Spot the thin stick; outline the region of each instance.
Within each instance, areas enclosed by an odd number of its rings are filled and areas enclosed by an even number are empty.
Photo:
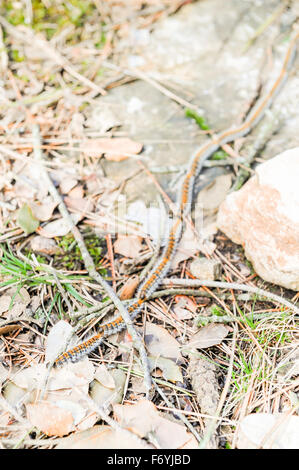
[[[113,250],[112,246],[111,235],[110,233],[107,233],[106,238],[107,247],[109,259],[110,261],[110,265],[112,277],[113,278],[112,283],[114,291],[116,292],[116,283],[115,278],[116,278],[114,262]]]
[[[181,410],[176,410],[175,412],[179,417],[181,421],[185,424],[194,436],[196,439],[199,444],[201,442],[201,438],[197,431],[195,429],[189,422],[184,415],[179,411]],[[156,382],[153,382],[155,388],[167,405],[171,409],[172,405],[162,390],[157,384]]]
[[[299,308],[292,303],[282,297],[270,292],[260,288],[243,284],[224,282],[219,281],[203,280],[186,279],[174,278],[169,278],[161,281],[161,284],[169,286],[203,287],[204,286],[218,288],[240,290],[247,291],[281,304],[292,310],[295,314],[299,315]]]
[[[174,101],[185,107],[198,111],[198,106],[195,105],[187,101],[181,97],[172,92],[152,78],[148,75],[141,71],[136,69],[123,69],[120,67],[107,61],[103,61],[102,66],[112,69],[120,71],[124,74],[133,77],[143,80],[158,90],[163,94]]]

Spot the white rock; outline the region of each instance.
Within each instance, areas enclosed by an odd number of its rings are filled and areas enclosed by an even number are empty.
[[[237,448],[242,449],[299,449],[299,416],[288,416],[284,413],[271,414],[269,413],[256,413],[245,416],[241,421],[237,437]]]
[[[221,263],[215,260],[201,257],[203,258],[194,259],[190,264],[189,268],[192,275],[197,278],[205,280],[214,280],[219,279],[221,271]]]
[[[257,274],[265,280],[293,290],[299,290],[299,147],[295,147],[280,154],[257,167],[256,173],[244,186],[241,190],[228,195],[220,207],[217,220],[217,226],[222,231],[234,242],[243,245],[246,257],[251,261]]]

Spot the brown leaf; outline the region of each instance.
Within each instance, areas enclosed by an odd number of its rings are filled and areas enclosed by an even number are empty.
[[[134,294],[139,283],[139,277],[137,276],[133,276],[126,281],[124,285],[121,289],[119,293],[119,298],[122,300],[127,300],[132,298]]]
[[[28,392],[26,391],[22,388],[16,385],[12,382],[8,380],[4,386],[3,385],[3,390],[2,392],[3,396],[8,403],[13,406],[20,406],[29,401],[31,397],[28,396]]]
[[[101,157],[104,153],[106,159],[114,161],[120,161],[128,158],[128,154],[137,154],[141,151],[143,146],[139,143],[132,140],[128,138],[104,138],[100,139],[91,139],[87,142],[85,147],[82,149],[86,155],[96,157]]]
[[[144,337],[147,349],[150,354],[154,356],[161,356],[172,359],[182,361],[183,359],[180,352],[180,345],[174,337],[168,333],[166,329],[150,322],[146,322],[145,333]]]
[[[36,426],[39,430],[43,432],[49,436],[58,436],[60,437],[70,433],[74,428],[73,417],[71,412],[67,410],[46,401],[34,404],[27,404],[27,417],[32,425]]]
[[[56,220],[47,224],[43,227],[39,227],[37,230],[38,233],[43,236],[47,238],[53,238],[57,236],[64,236],[70,232],[71,228],[68,222],[62,218],[60,218]],[[71,214],[71,216],[75,225],[78,223],[81,218],[81,215],[75,214]]]
[[[46,363],[56,359],[60,353],[62,347],[67,347],[67,342],[72,332],[72,328],[70,324],[63,320],[60,320],[51,328],[46,340],[45,347],[45,361]]]
[[[176,304],[173,308],[173,312],[176,317],[180,320],[183,320],[193,318],[193,315],[189,312],[191,312],[195,313],[197,309],[197,305],[191,298],[184,295],[179,295],[175,297],[175,300]]]
[[[179,424],[162,417],[153,403],[147,400],[140,400],[136,405],[113,405],[115,419],[120,422],[120,426],[127,428],[141,437],[148,437],[153,434],[161,449],[176,449],[180,448],[188,443],[192,443],[191,447],[195,448],[198,445],[192,435],[186,431],[185,427]]]
[[[50,219],[57,204],[56,202],[50,201],[49,201],[47,197],[44,203],[30,202],[29,204],[30,206],[34,216],[40,221],[47,221]]]
[[[175,301],[178,306],[187,308],[189,310],[193,313],[195,313],[196,312],[198,307],[196,303],[189,297],[185,295],[178,295],[176,296],[175,297]]]
[[[122,432],[112,429],[108,426],[102,425],[97,425],[85,431],[75,433],[61,440],[56,449],[129,449],[136,449],[151,448],[145,441],[143,445],[133,437],[135,436],[130,437]]]
[[[193,316],[190,311],[185,308],[179,306],[175,306],[173,309],[173,313],[175,317],[179,320],[184,320],[193,318]]]
[[[104,364],[100,364],[97,368],[95,372],[94,379],[95,379],[104,386],[110,389],[115,389],[116,386],[115,381],[113,377]]]
[[[183,377],[182,375],[180,366],[170,359],[162,357],[157,357],[149,356],[149,364],[152,372],[155,369],[160,369],[162,372],[162,376],[167,380],[174,382],[183,382]]]
[[[82,419],[76,426],[76,429],[79,431],[83,431],[93,427],[94,425],[98,420],[98,416],[96,412],[90,412],[87,416]]]
[[[18,373],[13,375],[11,379],[13,383],[19,387],[25,390],[31,390],[35,388],[40,388],[45,377],[47,373],[46,365],[44,364],[34,364],[33,366],[19,370]]]
[[[11,319],[17,319],[23,313],[30,302],[30,296],[27,290],[23,287],[19,289],[15,287],[12,287],[6,291],[6,295],[1,298],[0,305],[0,311],[4,317]],[[7,313],[3,314],[4,311],[7,311]],[[8,304],[9,298],[10,300]],[[7,310],[5,310],[7,306]]]
[[[31,249],[35,252],[44,253],[44,254],[53,255],[61,253],[62,251],[53,239],[51,239],[37,235],[30,242]]]
[[[110,373],[113,380],[115,384],[114,388],[109,388],[101,384],[98,380],[94,380],[91,386],[90,394],[92,398],[99,406],[103,406],[107,407],[110,403],[118,403],[122,401],[123,395],[123,390],[125,385],[126,379],[126,375],[123,371],[118,369],[113,369]]]
[[[130,258],[135,258],[138,256],[142,249],[142,238],[137,236],[133,236],[121,235],[119,233],[118,238],[114,244],[114,249],[116,254],[117,253]]]
[[[84,196],[84,190],[82,185],[76,185],[70,192],[69,190],[68,196],[71,198],[78,199],[82,199]]]
[[[201,328],[197,333],[193,335],[190,341],[185,346],[187,349],[192,348],[204,349],[221,343],[224,338],[226,337],[230,330],[230,328],[222,324],[213,323],[208,325]]]
[[[12,331],[22,328],[22,326],[21,325],[11,324],[9,325],[5,325],[7,326],[0,327],[0,335],[4,335],[11,332]]]
[[[78,182],[77,179],[70,177],[65,177],[60,183],[60,192],[63,194],[67,194],[76,186]]]
[[[10,306],[11,302],[12,299],[10,295],[2,295],[0,298],[0,314],[2,314],[4,312],[8,311],[8,310]]]
[[[81,212],[84,214],[88,212],[91,212],[94,206],[94,204],[92,200],[87,198],[83,198],[66,196],[64,199],[64,201],[68,208],[71,209],[76,212]]]

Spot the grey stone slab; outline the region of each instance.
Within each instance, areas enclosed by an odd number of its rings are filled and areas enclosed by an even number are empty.
[[[279,73],[287,46],[288,32],[296,14],[292,8],[282,15],[267,28],[246,51],[246,46],[257,30],[275,11],[282,3],[278,0],[204,0],[184,6],[179,12],[160,21],[142,35],[142,41],[138,40],[138,34],[127,39],[129,53],[121,59],[121,66],[125,68],[135,63],[139,63],[142,70],[180,96],[196,105],[211,127],[217,132],[240,122],[249,104],[254,98],[261,81],[266,90]],[[141,80],[111,90],[108,95],[99,98],[99,106],[114,113],[121,125],[120,129],[136,140],[144,143],[144,151],[140,157],[150,169],[157,166],[174,165],[183,166],[200,143],[206,138],[193,121],[185,118],[184,108],[146,82]],[[261,154],[262,158],[268,158],[283,150],[299,144],[298,119],[299,78],[295,71],[299,64],[298,58],[287,84],[277,98],[271,111],[266,118],[273,122],[276,132],[267,143]],[[143,173],[126,184],[125,191],[130,200],[141,198],[148,202],[156,199],[157,190],[147,175]],[[139,167],[134,158],[119,162],[103,162],[106,175],[119,181],[131,174]],[[169,191],[173,174],[156,176],[163,188],[175,199],[177,191]],[[253,144],[260,131],[260,125],[248,138],[248,145]],[[246,145],[243,152],[246,157]]]

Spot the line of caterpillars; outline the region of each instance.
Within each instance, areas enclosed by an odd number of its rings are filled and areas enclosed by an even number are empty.
[[[180,219],[176,219],[168,238],[168,242],[162,258],[149,274],[147,279],[140,287],[137,294],[138,300],[128,307],[128,312],[132,320],[136,317],[140,310],[142,305],[156,288],[160,281],[165,275],[170,266],[172,258],[175,252],[176,245],[179,241],[180,235],[178,231],[181,227],[182,223]],[[60,355],[55,361],[55,365],[60,366],[67,362],[76,362],[86,355],[87,355],[102,343],[103,339],[124,329],[127,326],[123,320],[122,316],[118,316],[116,319],[100,326],[98,333],[89,339]]]
[[[171,262],[175,253],[177,243],[180,239],[183,225],[184,218],[189,214],[191,207],[193,187],[195,180],[202,168],[204,161],[210,157],[219,147],[238,138],[247,135],[263,116],[266,109],[269,108],[274,97],[280,90],[287,76],[288,69],[289,69],[295,56],[295,46],[299,36],[299,31],[293,37],[288,48],[281,71],[266,97],[257,103],[245,120],[239,127],[231,128],[222,132],[218,137],[213,135],[213,140],[204,143],[192,158],[189,169],[183,181],[181,192],[179,199],[179,212],[175,218],[165,247],[161,256],[161,258],[148,275],[137,291],[137,301],[132,304],[128,309],[131,319],[134,319],[141,309],[142,305],[150,296],[155,290],[170,268]],[[116,333],[124,329],[126,325],[121,315],[114,320],[99,327],[99,332],[95,335],[81,344],[60,355],[55,362],[57,366],[69,361],[75,362],[87,355],[98,346],[99,346],[105,337]]]

